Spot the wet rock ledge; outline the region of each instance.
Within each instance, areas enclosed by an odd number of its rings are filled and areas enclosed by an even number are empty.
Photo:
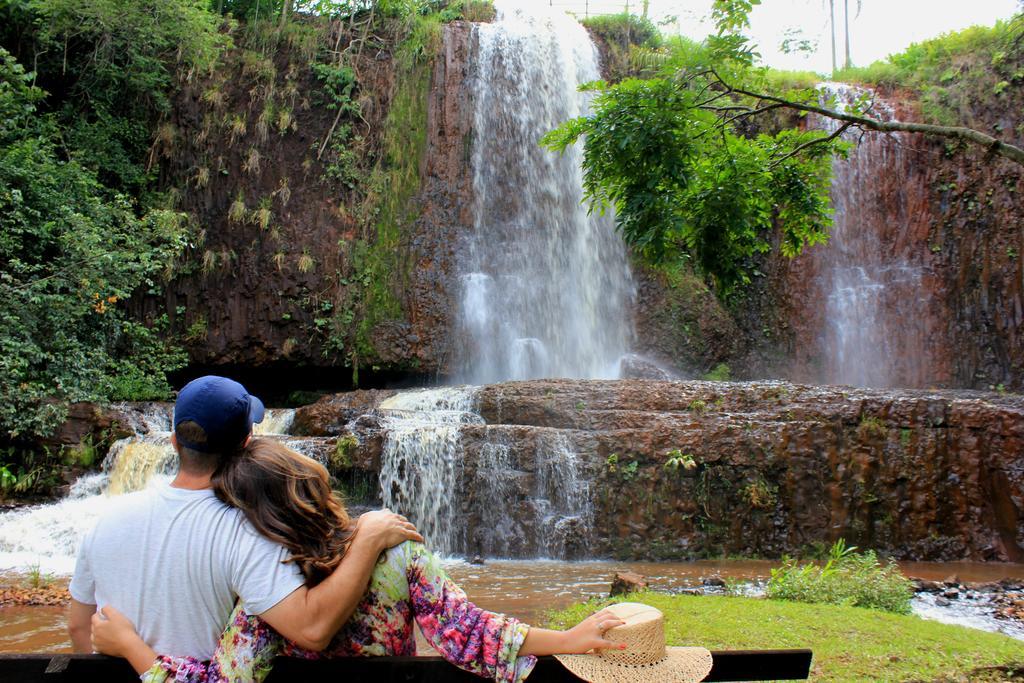
[[[565,485],[539,473],[545,460],[572,452],[590,507],[564,529],[563,556],[610,556],[626,558],[678,559],[729,554],[774,557],[827,545],[839,538],[902,559],[935,560],[1024,561],[1021,508],[1024,503],[1024,397],[981,392],[876,390],[807,386],[776,382],[730,383],[629,380],[615,381],[542,380],[476,387],[475,406],[485,423],[461,426],[462,462],[458,504],[466,524],[468,553],[494,554],[489,530],[496,506],[516,519],[536,519],[536,502],[548,487]],[[331,437],[353,433],[352,452],[336,463],[338,477],[371,479],[379,468],[383,438],[377,408],[393,391],[366,391],[329,396],[297,412],[293,432]],[[501,554],[529,554],[539,532],[523,520],[502,540]],[[480,464],[496,443],[507,447],[509,458],[501,477],[513,483],[494,501],[493,472]]]

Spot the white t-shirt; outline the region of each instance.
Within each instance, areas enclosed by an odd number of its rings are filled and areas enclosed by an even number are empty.
[[[289,555],[283,547],[258,534],[241,512],[220,502],[211,489],[189,490],[164,485],[120,497],[118,506],[104,515],[83,540],[69,591],[79,603],[115,606],[133,622],[143,639],[159,653],[209,659],[238,597],[248,614],[261,614],[305,583],[295,563],[281,563]]]

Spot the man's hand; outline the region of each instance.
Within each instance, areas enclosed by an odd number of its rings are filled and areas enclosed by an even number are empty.
[[[108,605],[92,615],[91,620],[92,644],[96,652],[113,656],[124,657],[131,644],[142,641],[131,621],[116,609]]]
[[[423,538],[414,525],[405,517],[385,509],[365,513],[357,520],[354,541],[369,543],[376,547],[377,551],[381,552],[407,541],[423,542]]]

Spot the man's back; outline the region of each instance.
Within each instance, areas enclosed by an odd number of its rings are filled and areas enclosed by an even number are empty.
[[[240,511],[218,502],[211,489],[192,490],[163,485],[122,497],[120,504],[104,516],[85,539],[70,588],[73,599],[86,604],[115,606],[135,624],[144,640],[161,653],[209,658],[238,595],[250,614],[259,614],[276,604],[304,582],[294,563],[282,564],[287,555],[285,549],[257,534]]]

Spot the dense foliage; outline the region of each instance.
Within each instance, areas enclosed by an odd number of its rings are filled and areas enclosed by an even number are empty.
[[[798,564],[794,559],[784,559],[782,566],[772,571],[766,590],[767,598],[814,603],[824,603],[877,609],[902,614],[910,614],[913,593],[910,582],[893,562],[882,566],[873,551],[858,553],[855,548],[847,548],[841,540],[832,547],[825,564]]]
[[[62,152],[60,132],[53,115],[40,115],[37,106],[45,93],[31,85],[31,78],[9,53],[0,48],[0,305],[0,431],[9,438],[45,434],[62,418],[65,401],[96,399],[163,397],[167,391],[163,371],[180,363],[180,356],[167,349],[151,329],[124,316],[122,303],[137,287],[153,283],[151,279],[168,265],[183,244],[184,232],[180,215],[156,208],[139,217],[130,199],[101,185],[94,171]]]
[[[221,22],[200,0],[0,0],[0,83],[4,114],[0,126],[0,314],[3,318],[0,353],[0,442],[22,443],[47,433],[62,419],[68,401],[165,398],[169,390],[164,373],[183,364],[185,355],[161,338],[161,320],[141,322],[124,313],[125,301],[139,289],[156,290],[158,273],[170,270],[185,241],[186,223],[158,191],[153,155],[173,142],[174,128],[162,121],[169,111],[172,90],[180,83],[214,67],[229,38],[218,30]]]
[[[152,166],[150,156],[155,122],[169,110],[169,93],[178,76],[191,79],[199,72],[213,68],[227,38],[218,31],[219,20],[198,0],[0,0],[0,40],[21,63],[35,69],[35,83],[53,94],[39,105],[56,113],[67,149],[80,163],[96,170],[101,183],[140,197],[150,188]]]
[[[748,56],[742,43],[729,43],[714,49],[677,39],[660,52],[647,54],[647,64],[658,65],[650,78],[629,78],[613,85],[599,83],[588,86],[599,91],[593,103],[593,114],[569,121],[543,138],[543,142],[557,151],[584,139],[585,197],[600,209],[614,207],[618,226],[627,242],[652,264],[688,259],[726,295],[749,280],[754,258],[778,243],[783,253],[792,257],[808,245],[825,241],[830,223],[828,196],[831,154],[842,150],[842,142],[819,131],[802,132],[795,129],[755,132],[745,117],[756,109],[712,85],[716,69],[747,82],[767,83],[767,70],[755,70],[744,61]]]

